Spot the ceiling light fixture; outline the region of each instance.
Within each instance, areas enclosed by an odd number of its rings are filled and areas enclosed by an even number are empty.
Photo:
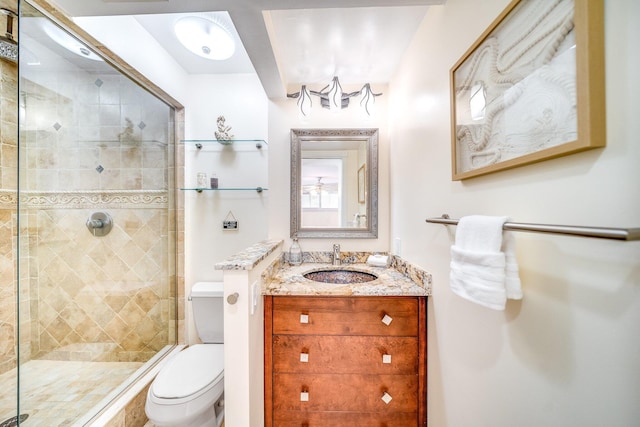
[[[235,53],[235,43],[230,31],[222,23],[201,17],[192,16],[179,19],[174,26],[174,31],[179,41],[191,52],[201,57],[213,60],[224,60],[229,58]]]
[[[327,85],[319,91],[308,90],[306,85],[302,85],[301,90],[297,92],[287,94],[288,98],[298,99],[297,105],[298,105],[301,115],[305,117],[309,116],[312,103],[310,94],[319,97],[321,106],[331,110],[339,110],[349,107],[350,98],[357,96],[361,96],[360,104],[368,115],[371,115],[371,111],[372,107],[375,102],[375,97],[381,96],[383,93],[374,93],[371,89],[370,83],[367,83],[358,91],[347,93],[343,92],[342,87],[337,76],[334,76],[331,83]]]
[[[102,61],[101,57],[91,50],[84,44],[58,26],[47,20],[41,20],[40,23],[46,34],[54,41],[61,46],[77,55],[81,56],[81,57],[95,61]]]

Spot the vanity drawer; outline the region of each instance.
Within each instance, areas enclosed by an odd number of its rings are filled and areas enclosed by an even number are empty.
[[[273,335],[273,372],[321,373],[348,374],[354,373],[365,374],[416,374],[418,367],[418,337],[344,336],[286,335]]]
[[[412,412],[373,413],[353,412],[319,412],[297,411],[278,411],[274,416],[274,425],[278,427],[322,427],[333,426],[338,427],[342,426],[355,427],[415,427],[418,425],[417,414]]]
[[[273,408],[274,414],[284,411],[328,411],[373,412],[387,413],[394,412],[414,412],[418,410],[418,375],[381,375],[305,374],[273,373]],[[387,397],[387,402],[382,399]]]
[[[273,297],[273,334],[360,335],[403,336],[417,336],[419,328],[418,323],[418,298],[374,297],[288,297]]]
[[[397,297],[360,296],[269,296],[264,297],[265,393],[265,427],[344,427],[427,427],[426,403],[427,339],[426,298],[409,296]],[[382,356],[389,351],[391,363],[383,363]],[[380,322],[386,314],[392,319],[387,324]],[[301,362],[301,353],[305,354],[305,362]],[[302,314],[307,323],[300,323]],[[386,403],[382,397],[391,397]]]

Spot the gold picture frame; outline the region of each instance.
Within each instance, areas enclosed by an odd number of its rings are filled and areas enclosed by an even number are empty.
[[[462,180],[599,147],[605,147],[606,142],[604,44],[604,0],[563,0],[553,3],[546,0],[513,0],[450,70],[452,146],[452,180]]]

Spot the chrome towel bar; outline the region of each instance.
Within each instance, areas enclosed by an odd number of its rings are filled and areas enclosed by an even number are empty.
[[[503,226],[503,230],[518,231],[535,232],[556,234],[585,237],[599,238],[629,241],[640,240],[640,228],[619,228],[597,227],[575,226],[525,223],[505,222]],[[458,225],[458,219],[451,219],[448,214],[444,214],[440,217],[432,218],[427,218],[425,222],[449,225]]]

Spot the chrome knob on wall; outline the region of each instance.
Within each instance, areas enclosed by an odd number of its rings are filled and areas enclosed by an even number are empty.
[[[111,230],[113,226],[113,221],[111,217],[108,213],[101,212],[97,212],[92,214],[86,223],[88,229],[94,236],[99,237],[107,235]]]

